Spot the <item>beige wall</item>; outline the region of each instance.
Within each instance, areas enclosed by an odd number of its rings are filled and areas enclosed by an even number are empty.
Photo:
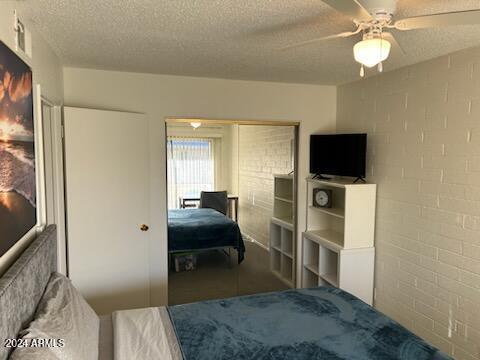
[[[27,19],[22,19],[22,13],[18,12],[20,17],[32,34],[33,59],[23,58],[33,69],[33,78],[34,84],[41,84],[42,95],[57,104],[61,104],[63,100],[63,76],[62,67],[60,61],[50,47],[34,29]],[[15,49],[15,32],[13,29],[14,18],[13,13],[16,5],[16,1],[0,1],[0,40],[12,49]],[[17,243],[16,246],[0,258],[0,273],[15,259],[20,251],[27,243],[29,239],[24,239],[24,241]]]
[[[165,118],[179,116],[232,119],[258,119],[297,120],[301,122],[300,131],[300,150],[299,178],[304,179],[308,173],[308,137],[312,132],[323,131],[330,131],[335,128],[336,100],[336,88],[332,86],[320,86],[184,77],[69,68],[64,68],[65,103],[70,106],[142,112],[149,117],[151,153],[157,155],[151,157],[151,229],[150,233],[151,261],[152,305],[165,304],[167,300],[167,266],[165,170]],[[299,208],[301,220],[305,218],[305,182],[299,181]],[[304,229],[304,224],[300,220],[299,229]]]
[[[293,170],[292,155],[292,148],[294,136],[294,127],[290,126],[281,127],[271,126],[241,126],[239,128],[239,225],[243,233],[268,248],[269,244],[269,236],[270,220],[273,215],[273,207],[274,185],[273,174],[287,174]]]
[[[480,359],[480,129],[480,47],[456,53],[378,76],[338,87],[337,131],[368,132],[368,180],[378,184],[376,239],[377,256],[376,273],[376,307],[457,359]]]

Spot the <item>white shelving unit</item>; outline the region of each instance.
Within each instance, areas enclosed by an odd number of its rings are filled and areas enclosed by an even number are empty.
[[[274,207],[270,225],[270,267],[272,272],[290,287],[294,287],[295,281],[295,225],[294,220],[295,210],[294,206],[295,202],[294,192],[294,179],[292,175],[274,175]]]
[[[354,184],[349,180],[315,180],[307,178],[307,221],[306,231],[302,233],[303,248],[302,287],[308,287],[326,285],[338,287],[353,294],[369,304],[373,303],[374,270],[375,254],[374,241],[376,188],[376,184]],[[318,208],[313,206],[313,188],[328,189],[332,191],[332,208]]]

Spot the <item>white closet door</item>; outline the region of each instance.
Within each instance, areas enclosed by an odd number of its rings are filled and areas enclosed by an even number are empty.
[[[109,313],[114,310],[149,306],[149,291],[148,232],[142,224],[149,225],[149,170],[148,125],[145,115],[130,113],[66,107],[64,111],[65,131],[65,166],[66,186],[69,276],[76,287],[99,314]]]

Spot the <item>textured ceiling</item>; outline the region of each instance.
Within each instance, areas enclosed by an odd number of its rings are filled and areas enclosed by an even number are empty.
[[[127,71],[223,78],[323,84],[340,84],[358,79],[359,66],[353,61],[352,47],[356,38],[332,40],[286,51],[278,51],[279,47],[313,38],[353,29],[350,19],[317,0],[91,0],[27,0],[17,3],[24,9],[23,13],[52,46],[65,64],[71,66]],[[397,39],[406,52],[406,56],[394,53],[385,64],[386,71],[465,48],[480,45],[480,25],[398,32]],[[409,16],[480,8],[480,0],[398,0],[396,19]],[[368,7],[368,0],[359,1]]]

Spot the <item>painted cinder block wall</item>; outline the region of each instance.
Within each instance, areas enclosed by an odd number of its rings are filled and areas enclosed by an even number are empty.
[[[269,236],[270,220],[273,215],[274,174],[288,174],[293,170],[292,157],[292,142],[294,138],[294,126],[260,126],[240,125],[239,130],[239,224],[243,233],[266,247],[269,247]]]
[[[474,48],[338,87],[337,97],[337,132],[368,132],[368,180],[378,184],[376,229],[376,307],[457,359],[480,359],[480,48]]]

